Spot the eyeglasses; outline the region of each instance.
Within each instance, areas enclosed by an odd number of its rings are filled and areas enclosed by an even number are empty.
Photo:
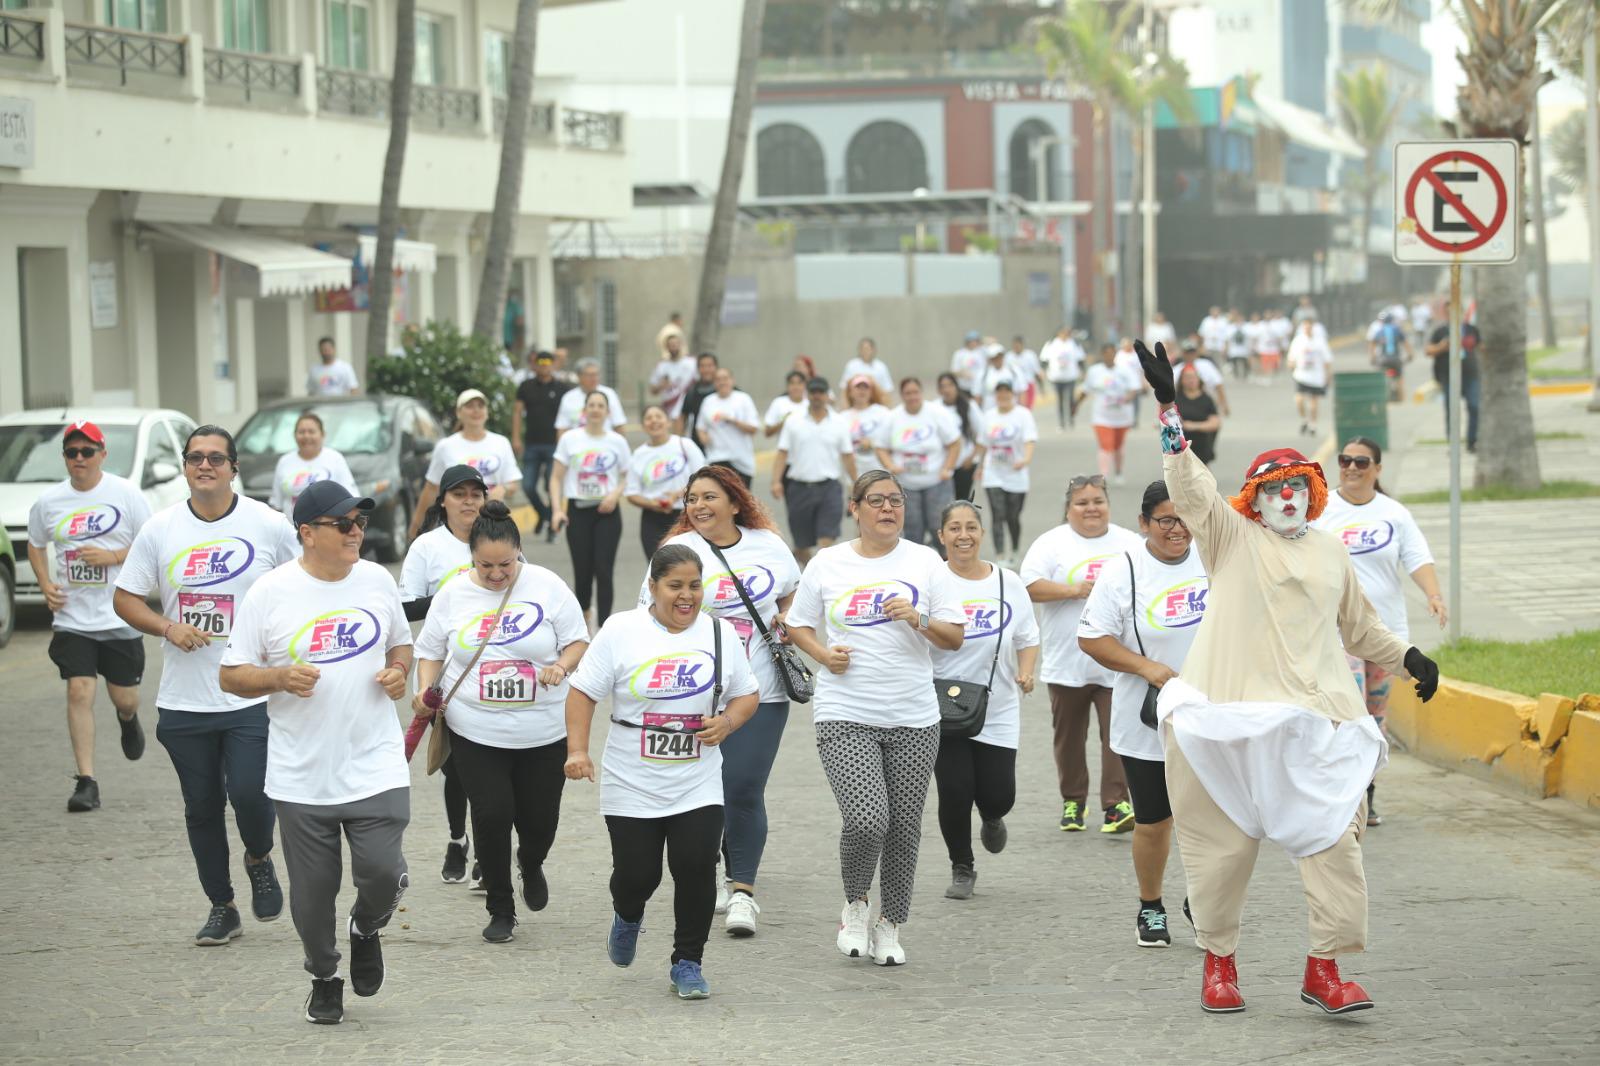
[[[1370,456],[1354,456],[1340,453],[1337,458],[1338,465],[1342,468],[1354,467],[1359,470],[1365,470],[1375,462]]]
[[[98,453],[100,449],[96,447],[85,447],[77,448],[69,447],[63,449],[63,457],[68,460],[89,459]]]
[[[203,453],[193,452],[183,455],[186,465],[197,468],[203,465],[208,465],[214,468],[222,468],[230,462],[230,457],[222,453]]]
[[[311,525],[334,528],[340,535],[347,535],[354,529],[364,530],[368,525],[368,515],[359,515],[353,518],[347,516],[325,521],[320,520],[307,523]]]
[[[902,509],[906,502],[906,497],[901,494],[888,494],[874,493],[864,497],[859,501],[872,509],[882,509],[886,504],[893,509]]]
[[[1269,495],[1280,491],[1285,485],[1292,491],[1304,491],[1308,489],[1310,484],[1309,477],[1304,475],[1296,475],[1286,479],[1261,483],[1261,489]]]
[[[1169,532],[1175,528],[1180,527],[1187,529],[1186,523],[1178,516],[1164,516],[1159,518],[1148,518],[1149,523],[1156,526],[1164,532]]]
[[[1103,475],[1081,475],[1073,478],[1068,482],[1067,493],[1069,497],[1077,490],[1084,487],[1091,486],[1104,489],[1107,485]]]

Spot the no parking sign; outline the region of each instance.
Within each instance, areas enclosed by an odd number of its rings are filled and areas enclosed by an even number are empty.
[[[1394,161],[1394,261],[1404,264],[1510,263],[1517,259],[1522,228],[1520,148],[1513,140],[1403,142],[1396,145]]]

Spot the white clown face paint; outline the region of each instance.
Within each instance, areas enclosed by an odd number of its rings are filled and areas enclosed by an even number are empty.
[[[1309,491],[1309,479],[1302,474],[1284,480],[1264,482],[1258,486],[1251,508],[1261,515],[1264,524],[1275,533],[1286,538],[1295,538],[1304,533],[1308,525]]]

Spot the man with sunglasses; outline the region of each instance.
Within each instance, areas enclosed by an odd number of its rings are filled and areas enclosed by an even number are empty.
[[[301,553],[294,531],[279,511],[234,491],[238,452],[232,435],[219,426],[195,428],[183,445],[184,474],[192,496],[159,512],[139,531],[115,586],[114,607],[119,618],[144,633],[162,639],[165,657],[157,698],[157,738],[171,757],[183,798],[189,843],[211,912],[193,940],[200,946],[224,945],[244,932],[230,876],[226,808],[231,803],[243,848],[253,916],[261,922],[276,920],[284,899],[271,858],[275,820],[272,805],[264,791],[268,741],[266,704],[223,692],[217,680],[224,648],[232,632],[236,608],[258,579]],[[158,591],[162,610],[154,611],[145,600]]]
[[[259,579],[241,603],[222,662],[221,690],[253,701],[265,697],[270,724],[265,791],[275,802],[291,889],[291,914],[314,982],[304,1010],[308,1022],[336,1025],[343,1017],[343,980],[340,976],[335,904],[342,879],[341,839],[347,839],[356,898],[349,916],[351,986],[358,996],[373,996],[384,983],[384,967],[379,937],[409,883],[400,841],[409,819],[409,773],[394,703],[405,695],[412,658],[412,637],[396,583],[382,566],[359,557],[372,499],[355,499],[339,484],[330,481],[311,484],[296,501],[293,516],[303,555]]]
[[[70,812],[87,812],[100,807],[99,785],[94,776],[94,700],[97,676],[103,676],[121,728],[121,747],[127,760],[142,757],[146,741],[137,714],[145,656],[139,632],[123,623],[113,609],[112,588],[138,531],[151,516],[148,506],[136,484],[102,470],[108,452],[102,430],[92,422],[78,421],[67,426],[62,436],[67,479],[45,490],[30,509],[28,525],[28,558],[54,620],[49,654],[67,685],[67,721],[76,767],[76,786],[67,804]]]

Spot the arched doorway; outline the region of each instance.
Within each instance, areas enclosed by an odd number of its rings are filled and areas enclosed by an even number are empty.
[[[817,139],[807,130],[793,123],[780,123],[763,128],[757,136],[756,157],[756,182],[758,197],[808,196],[827,194],[824,153]]]
[[[1028,119],[1017,126],[1011,135],[1008,147],[1009,191],[1027,201],[1040,201],[1037,185],[1037,162],[1031,150],[1036,139],[1055,135],[1053,129],[1040,119]],[[1052,201],[1059,200],[1061,179],[1058,171],[1059,145],[1051,144],[1046,149],[1046,194],[1043,199]]]
[[[852,193],[908,192],[929,185],[925,150],[916,133],[903,124],[895,121],[884,120],[870,123],[855,134],[847,148],[846,167],[847,192]]]

